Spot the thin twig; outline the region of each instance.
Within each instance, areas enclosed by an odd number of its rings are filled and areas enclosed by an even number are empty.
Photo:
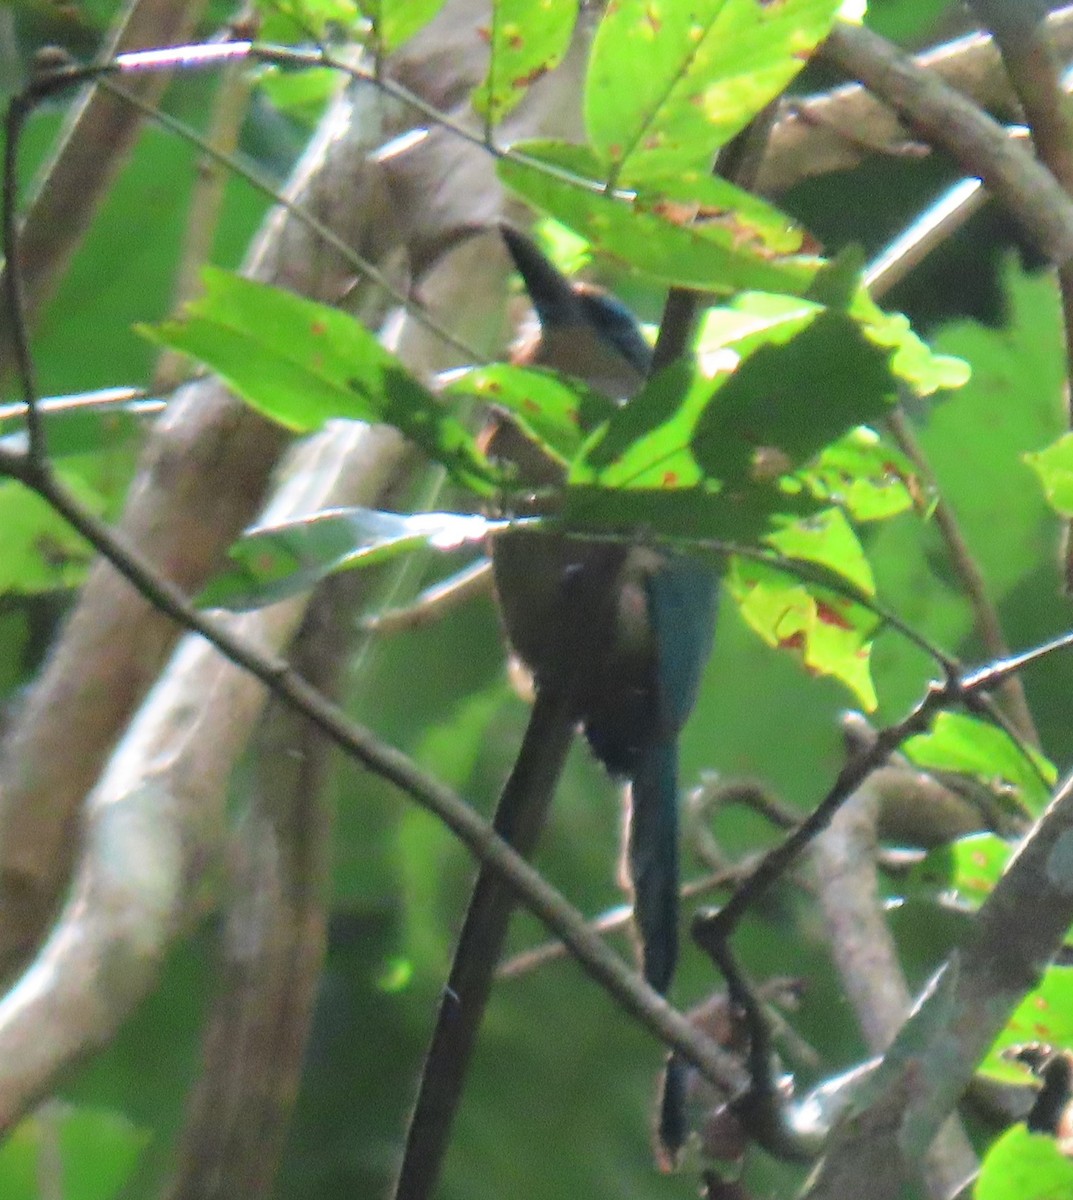
[[[952,507],[944,497],[927,458],[903,410],[897,408],[887,419],[887,424],[898,446],[913,464],[928,492],[934,496],[933,513],[936,526],[946,546],[950,563],[973,610],[976,632],[988,657],[995,659],[1007,658],[1011,652],[1003,633],[996,608],[988,596],[986,581],[968,545]],[[1020,676],[1015,674],[1004,682],[1001,690],[1017,739],[1038,748],[1040,740]]]
[[[210,127],[205,139],[225,160],[204,158],[195,167],[191,195],[187,208],[183,238],[173,291],[172,308],[175,313],[188,301],[200,294],[202,270],[210,258],[223,207],[229,168],[238,146],[241,129],[249,109],[251,82],[236,63],[223,69],[213,98]],[[160,389],[175,386],[186,376],[188,369],[186,356],[171,348],[164,348],[158,357],[154,371],[153,388]]]

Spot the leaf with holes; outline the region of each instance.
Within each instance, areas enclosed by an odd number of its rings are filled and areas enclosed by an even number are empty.
[[[865,711],[872,711],[878,706],[869,668],[872,638],[880,623],[877,614],[851,598],[820,586],[803,584],[786,572],[767,564],[734,558],[727,574],[727,589],[736,601],[747,624],[770,646],[791,652],[812,674],[833,676],[849,688]]]

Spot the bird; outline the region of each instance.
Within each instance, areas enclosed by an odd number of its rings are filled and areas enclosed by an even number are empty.
[[[678,954],[678,737],[695,703],[703,669],[711,652],[718,597],[718,576],[708,562],[642,545],[612,547],[562,536],[507,532],[493,539],[491,556],[496,591],[508,638],[537,688],[567,686],[566,675],[573,674],[580,722],[591,750],[614,779],[628,782],[629,802],[625,859],[627,879],[633,888],[644,978],[662,994],[669,988]],[[572,282],[555,268],[531,239],[506,224],[501,233],[534,307],[540,330],[513,358],[518,364],[549,367],[579,379],[614,401],[627,404],[648,378],[653,352],[635,317],[621,301],[603,290]],[[562,632],[573,621],[606,622],[604,629],[587,630],[581,659]],[[524,464],[539,484],[558,473],[552,465],[534,468],[530,451]],[[493,455],[504,438],[502,423],[486,444]],[[518,458],[517,437],[508,424],[512,452]]]
[[[712,643],[720,581],[712,566],[692,557],[630,542],[600,541],[508,528],[491,537],[490,554],[500,617],[514,655],[531,679],[536,697],[525,740],[494,817],[496,831],[527,857],[534,849],[563,757],[575,726],[581,726],[592,752],[629,796],[622,872],[632,889],[642,974],[661,995],[670,988],[678,956],[678,736],[692,709]],[[394,1200],[425,1200],[433,1188],[506,931],[514,896],[487,866],[477,876],[424,1068]],[[516,365],[546,367],[579,380],[615,403],[626,403],[645,385],[654,352],[632,312],[611,293],[565,277],[526,234],[504,223],[499,230],[534,308],[538,330],[511,355]],[[488,456],[516,470],[520,482],[536,492],[563,482],[563,467],[541,451],[505,413],[493,414],[480,440]],[[665,1085],[657,1133],[661,1145],[676,1148],[684,1138],[682,1079],[671,1072]]]

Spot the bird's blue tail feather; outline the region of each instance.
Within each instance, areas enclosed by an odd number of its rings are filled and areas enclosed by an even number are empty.
[[[627,862],[634,893],[635,919],[641,942],[643,972],[646,979],[660,994],[665,993],[673,977],[678,951],[678,843],[677,750],[676,738],[672,736],[655,741],[644,747],[631,783],[631,804],[627,840]]]

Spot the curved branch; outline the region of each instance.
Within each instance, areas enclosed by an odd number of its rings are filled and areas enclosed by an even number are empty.
[[[823,48],[823,56],[859,80],[898,113],[928,143],[945,151],[968,174],[980,177],[1038,249],[1051,262],[1060,266],[1073,257],[1073,203],[1049,171],[999,125],[969,100],[868,29],[843,23],[837,26]]]

